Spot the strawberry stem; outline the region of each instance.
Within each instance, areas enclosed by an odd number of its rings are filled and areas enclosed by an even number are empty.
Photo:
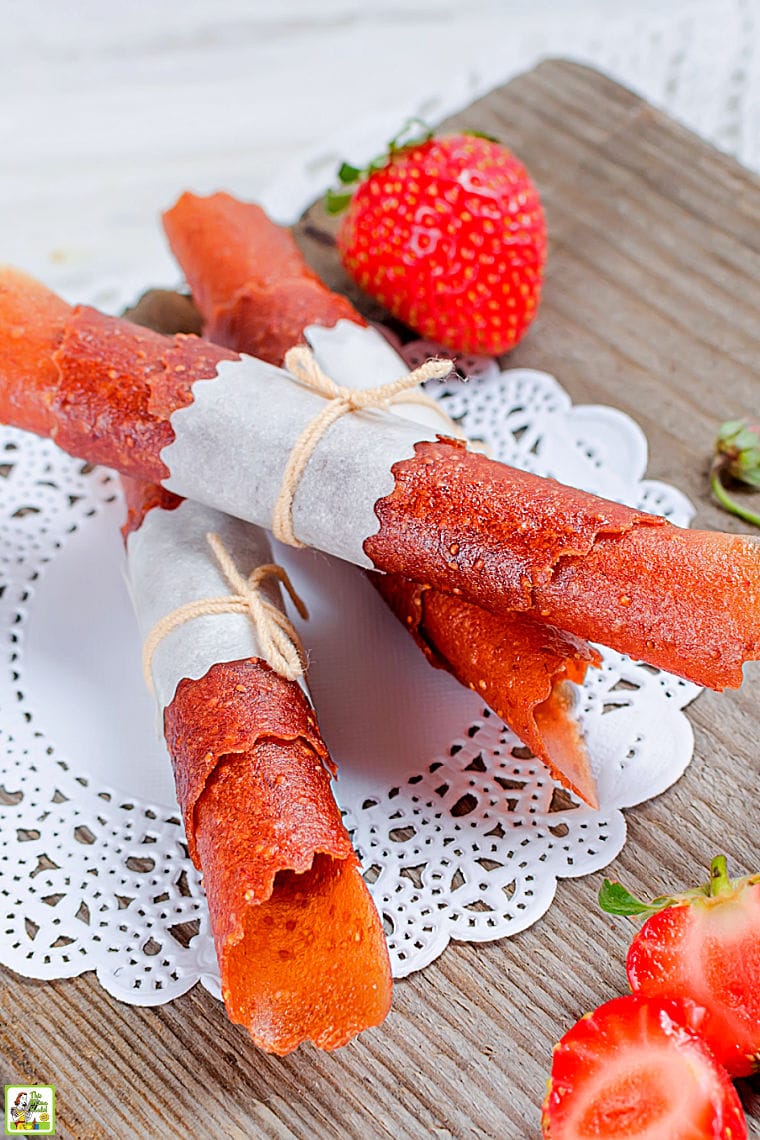
[[[713,462],[711,469],[710,480],[711,489],[715,498],[726,511],[755,526],[760,527],[760,515],[744,507],[731,498],[722,482],[722,473],[724,466],[723,457],[717,456]]]
[[[731,892],[733,889],[728,873],[726,855],[718,855],[712,859],[710,870],[710,881],[709,896],[714,897]]]

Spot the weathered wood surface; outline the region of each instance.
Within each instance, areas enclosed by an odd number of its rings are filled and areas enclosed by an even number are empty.
[[[284,1060],[260,1055],[202,988],[156,1010],[127,1008],[110,1000],[91,977],[46,984],[24,981],[5,970],[0,977],[2,1080],[52,1082],[58,1087],[59,1137],[359,1137],[495,1137],[511,1140],[536,1137],[552,1044],[580,1014],[626,989],[623,964],[630,927],[600,914],[593,901],[601,876],[559,883],[556,900],[545,919],[514,939],[489,945],[452,945],[435,965],[397,985],[394,1009],[386,1024],[332,1056],[308,1048]],[[548,212],[552,254],[540,319],[510,361],[555,372],[576,402],[607,402],[629,412],[643,427],[651,444],[649,474],[679,485],[698,506],[697,526],[740,529],[709,503],[705,475],[716,424],[731,415],[756,415],[760,398],[760,182],[609,80],[573,64],[548,62],[476,104],[452,123],[504,137],[523,158],[539,184]],[[702,874],[713,852],[727,848],[738,867],[756,867],[760,720],[760,670],[755,666],[741,692],[724,696],[704,694],[689,711],[696,733],[696,760],[679,784],[656,801],[628,812],[629,840],[612,871],[643,892],[656,892]],[[334,282],[340,278],[321,215],[314,210],[300,234],[318,269]],[[760,1086],[743,1085],[753,1136],[760,1136]]]

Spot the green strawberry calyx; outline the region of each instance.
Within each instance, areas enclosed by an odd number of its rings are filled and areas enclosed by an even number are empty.
[[[328,189],[325,198],[325,209],[328,214],[335,215],[345,210],[350,203],[354,190],[359,183],[372,174],[385,168],[399,152],[424,144],[434,138],[434,130],[423,120],[417,117],[408,119],[394,138],[388,143],[385,151],[364,166],[357,166],[346,162],[342,162],[337,172],[337,178],[340,185],[338,189]]]
[[[726,421],[722,424],[715,442],[715,452],[710,472],[710,483],[713,494],[718,502],[724,509],[751,524],[760,527],[760,514],[739,503],[728,493],[725,483],[726,479],[753,488],[760,488],[760,426],[749,424],[746,419]]]
[[[418,117],[412,117],[406,121],[395,137],[388,143],[384,152],[373,159],[364,166],[359,166],[343,161],[337,171],[338,188],[327,189],[324,201],[325,209],[328,215],[336,215],[344,211],[350,203],[357,185],[373,174],[387,167],[399,153],[423,145],[436,137],[434,129],[424,120]],[[473,130],[461,130],[457,135],[484,139],[489,142],[499,144],[499,139],[487,133]]]
[[[719,855],[713,858],[710,868],[710,878],[707,883],[677,895],[657,897],[647,904],[634,896],[619,882],[605,879],[599,892],[598,901],[601,909],[607,913],[632,917],[642,915],[649,917],[671,906],[682,906],[698,900],[717,900],[736,893],[744,887],[760,882],[760,873],[731,881],[728,875],[726,855]]]

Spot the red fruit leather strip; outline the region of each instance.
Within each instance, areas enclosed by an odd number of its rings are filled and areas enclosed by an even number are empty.
[[[127,517],[121,531],[125,542],[130,534],[139,530],[149,511],[155,508],[166,510],[175,510],[183,500],[178,496],[159,485],[147,483],[122,475],[121,480],[127,511]]]
[[[247,752],[261,739],[285,742],[301,739],[308,744],[321,767],[325,768],[328,790],[331,765],[314,714],[297,683],[287,681],[258,659],[248,661],[223,663],[213,666],[200,681],[184,679],[178,686],[172,702],[164,711],[164,731],[173,760],[176,790],[185,821],[190,854],[194,861],[197,857],[195,842],[195,807],[221,757]],[[342,828],[345,855],[350,849],[350,842]],[[200,717],[195,706],[205,707]]]
[[[323,1049],[338,1048],[359,1032],[382,1021],[390,1008],[391,981],[382,926],[352,851],[344,849],[340,816],[326,786],[323,804],[313,802],[315,778],[308,770],[318,765],[310,748],[298,740],[289,745],[262,740],[250,752],[221,760],[196,808],[196,835],[221,971],[224,1001],[231,1019],[246,1026],[257,1044],[268,1051],[284,1055],[306,1039]],[[268,847],[261,826],[252,858],[249,811],[256,811],[257,798],[267,812],[279,810],[279,820],[270,829]],[[302,835],[308,818],[314,816],[313,851],[305,850],[301,869],[287,869],[298,857],[292,836]],[[259,895],[258,874],[262,864],[275,872],[271,893]],[[293,774],[302,779],[301,796]],[[218,856],[218,846],[224,847],[224,859]]]
[[[588,665],[600,665],[601,656],[586,643],[518,611],[498,616],[451,595],[423,586],[397,575],[368,574],[374,586],[405,625],[434,666],[446,669],[481,697],[551,771],[554,777],[596,808],[595,783],[578,727],[572,716],[573,696],[565,681],[582,681]]]
[[[539,584],[547,582],[560,558],[587,555],[598,536],[622,534],[636,526],[663,527],[664,520],[511,467],[468,450],[460,441],[439,438],[437,442],[419,442],[414,457],[394,464],[395,487],[390,494],[375,504],[381,530],[365,542],[365,551],[383,569],[405,574],[454,593],[470,594],[474,578],[482,602],[495,613],[533,609],[533,591]]]
[[[56,419],[49,407],[58,387],[59,377],[53,358],[63,338],[66,322],[71,311],[67,303],[32,278],[16,270],[2,266],[0,272],[0,421],[46,436],[52,436],[56,427]]]
[[[192,386],[195,381],[214,377],[220,360],[238,358],[236,353],[189,335],[167,337],[87,307],[73,308],[34,279],[8,267],[0,267],[0,421],[56,439],[62,448],[91,462],[102,462],[138,479],[159,482],[170,474],[160,458],[160,451],[175,438],[169,419],[173,411],[192,402]]]
[[[582,680],[588,663],[597,663],[598,657],[576,640],[527,617],[498,618],[466,602],[414,584],[405,578],[389,575],[374,582],[379,591],[434,664],[451,672],[460,682],[478,692],[559,779],[590,804],[596,806],[596,790],[585,747],[570,712],[565,678]],[[203,198],[187,193],[162,218],[170,244],[181,265],[204,320],[204,336],[280,366],[289,348],[302,342],[308,325],[334,326],[341,318],[363,325],[364,320],[346,299],[328,290],[309,269],[289,232],[275,225],[258,205],[240,202],[224,192]]]
[[[663,527],[634,529],[616,539],[602,535],[583,560],[561,558],[550,580],[535,589],[534,604],[547,619],[561,625],[570,617],[576,634],[597,639],[630,655],[713,689],[742,686],[744,662],[760,657],[760,547],[753,537],[694,531],[667,524]]]
[[[163,717],[191,857],[203,869],[226,1006],[231,1019],[246,1026],[258,1046],[280,1055],[289,1052],[307,1039],[324,1049],[336,1048],[367,1027],[380,1023],[389,1010],[391,993],[390,971],[383,930],[331,791],[330,761],[313,713],[299,686],[277,675],[260,659],[215,664],[200,680],[182,680]]]
[[[741,685],[743,661],[760,657],[760,547],[748,537],[676,528],[661,518],[609,502],[466,451],[458,441],[441,440],[416,444],[414,457],[394,465],[395,488],[376,505],[380,531],[365,542],[365,550],[379,568],[460,593],[499,614],[520,608],[551,624],[716,689]]]

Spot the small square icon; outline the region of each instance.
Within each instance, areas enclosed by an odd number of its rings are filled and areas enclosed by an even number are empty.
[[[9,1136],[31,1133],[37,1135],[53,1135],[55,1131],[55,1087],[50,1085],[5,1085],[4,1114],[4,1135]]]

